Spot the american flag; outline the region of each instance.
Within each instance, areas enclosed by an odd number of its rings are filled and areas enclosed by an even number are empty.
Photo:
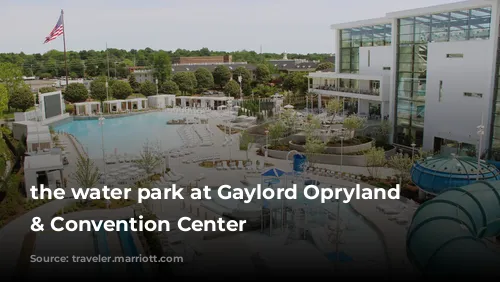
[[[49,36],[47,36],[44,42],[44,44],[49,42],[55,39],[64,33],[63,16],[62,12],[57,23],[53,29],[50,33]]]

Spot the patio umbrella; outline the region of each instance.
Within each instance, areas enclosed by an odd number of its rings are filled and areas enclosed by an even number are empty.
[[[293,109],[294,107],[295,106],[289,104],[283,107],[286,109]]]
[[[279,177],[281,177],[284,173],[285,175],[285,171],[281,170],[277,168],[273,168],[261,174],[261,176]]]

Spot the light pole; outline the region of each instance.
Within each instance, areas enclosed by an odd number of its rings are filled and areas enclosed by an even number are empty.
[[[99,119],[98,119],[100,127],[101,127],[101,138],[102,152],[103,160],[104,178],[104,182],[105,186],[107,183],[107,175],[105,151],[104,140],[104,121],[105,119],[101,112]]]
[[[412,164],[414,161],[414,151],[416,144],[414,143],[411,144],[412,150]]]
[[[338,270],[338,268],[340,261],[340,255],[339,251],[340,237],[340,199],[337,199],[337,208],[336,227],[336,247],[335,245],[336,250],[336,254],[335,269]]]
[[[477,133],[479,137],[478,151],[477,160],[477,175],[476,179],[478,182],[480,175],[481,164],[480,162],[481,158],[482,142],[483,137],[485,133],[484,128],[485,130],[484,124],[483,126],[483,121],[482,119],[481,125],[477,126]]]
[[[232,158],[232,147],[233,141],[232,143],[231,126],[231,122],[232,121],[228,120],[228,136],[229,144],[228,142],[229,152],[229,159],[231,162]]]
[[[341,147],[340,164],[340,172],[342,178],[343,176],[343,142],[345,137],[344,136],[340,136],[341,143]]]
[[[156,93],[158,96],[159,92],[158,83],[158,79],[155,79],[156,89]]]
[[[240,101],[242,98],[242,77],[240,74],[238,77],[238,81],[240,85]]]
[[[269,138],[269,130],[266,130],[265,132],[266,136],[265,155],[266,161],[267,159],[268,154]]]
[[[108,81],[108,77],[106,77],[105,85],[106,91],[106,100],[109,100],[109,92],[108,90],[109,86]]]

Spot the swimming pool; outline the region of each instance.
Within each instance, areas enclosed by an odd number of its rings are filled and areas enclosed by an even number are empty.
[[[178,125],[167,125],[166,122],[171,119],[177,119],[185,117],[180,114],[165,112],[155,112],[153,113],[139,114],[130,116],[106,119],[104,123],[104,145],[106,154],[113,154],[116,149],[117,154],[139,154],[146,140],[153,142],[161,142],[162,150],[168,150],[182,145],[182,141],[177,133]],[[98,119],[90,119],[88,120],[75,120],[55,127],[55,131],[63,131],[74,135],[86,149],[90,157],[95,158],[102,158],[101,133]]]

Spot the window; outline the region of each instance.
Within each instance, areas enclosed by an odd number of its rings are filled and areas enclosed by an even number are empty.
[[[391,70],[391,67],[383,67],[383,70]]]
[[[446,57],[449,58],[462,58],[465,56],[462,54],[447,54]]]
[[[438,101],[440,102],[442,101],[443,89],[443,82],[441,79],[439,82],[439,96]]]
[[[371,56],[370,50],[368,50],[368,67],[370,67],[370,63],[371,59],[370,54]]]
[[[464,96],[469,97],[482,98],[483,96],[483,94],[479,93],[466,92],[465,91]]]

